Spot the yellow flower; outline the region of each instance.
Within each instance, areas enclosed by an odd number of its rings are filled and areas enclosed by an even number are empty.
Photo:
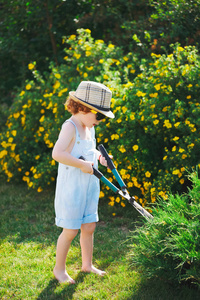
[[[154,86],[154,87],[157,91],[160,90],[160,86],[163,84],[158,84]]]
[[[40,126],[39,129],[40,132],[43,132],[44,131],[44,127]]]
[[[40,192],[42,192],[44,190],[40,187],[38,187],[37,191]]]
[[[21,161],[20,160],[19,154],[15,156],[15,161],[17,162]]]
[[[69,40],[73,40],[76,39],[76,35],[71,35],[69,38]]]
[[[15,150],[16,144],[12,144],[11,146],[11,150],[14,151]]]
[[[140,91],[139,91],[135,94],[139,97],[142,97],[146,95],[147,94]]]
[[[21,91],[20,96],[23,96],[25,93],[25,91]]]
[[[163,160],[166,160],[167,158],[167,156],[165,156],[164,155]]]
[[[42,123],[44,120],[44,115],[40,118],[39,122]]]
[[[134,151],[137,151],[139,147],[138,145],[135,145],[132,147]]]
[[[104,44],[104,41],[102,40],[97,40],[96,39],[95,44]]]
[[[88,71],[94,70],[92,69],[95,67],[92,66],[88,67],[86,67]]]
[[[181,153],[185,151],[183,148],[179,148],[179,152]]]
[[[170,127],[171,129],[172,125],[169,121],[170,120],[165,120],[164,123],[164,125],[162,125],[169,129]]]
[[[16,120],[20,115],[20,113],[18,112],[16,113],[14,113],[13,116]]]
[[[189,147],[193,148],[195,144],[193,143],[192,143],[186,147],[190,148]]]
[[[110,78],[105,74],[104,73],[103,78],[106,80]]]
[[[81,56],[81,54],[74,53],[74,55],[73,56],[77,58],[75,59],[79,59]]]
[[[120,202],[120,197],[117,197],[115,201],[118,203]]]
[[[88,77],[88,74],[85,72],[83,75],[84,78]]]
[[[179,52],[184,51],[184,48],[180,47],[177,48]]]
[[[126,150],[123,145],[118,149],[123,153],[127,151]]]
[[[153,121],[154,125],[157,125],[159,122],[159,120],[157,119]]]
[[[7,150],[2,150],[0,153],[0,158],[2,158],[7,155],[8,151],[7,153]]]
[[[99,62],[100,63],[102,64],[104,61],[103,59],[100,59]]]
[[[112,140],[117,139],[119,139],[119,135],[117,134],[113,134],[111,137]]]
[[[54,74],[54,76],[58,79],[62,78],[60,77],[62,76],[58,73]]]
[[[54,115],[57,111],[57,107],[54,107],[53,110]]]
[[[26,85],[26,90],[30,90],[31,89],[31,85],[29,84]]]
[[[127,107],[123,106],[122,108],[122,112],[125,114],[127,110]]]
[[[109,48],[113,49],[115,46],[113,44],[109,44],[108,47]]]
[[[179,174],[179,170],[177,169],[173,171],[172,174],[174,175],[178,175]]]
[[[99,197],[102,198],[106,195],[102,192],[104,191],[100,191],[100,193]]]
[[[145,174],[146,177],[151,177],[151,174],[148,170]]]
[[[174,124],[174,128],[175,126],[177,128],[180,124],[180,122],[178,122]]]
[[[182,155],[182,159],[184,159],[188,156],[185,154],[184,154]]]
[[[133,183],[132,182],[128,182],[127,186],[130,188],[131,187],[133,187]]]
[[[90,34],[91,32],[91,30],[89,29],[85,29],[85,32]]]
[[[121,206],[124,207],[126,206],[124,202],[121,202]]]
[[[30,63],[29,65],[28,63],[28,69],[31,70],[35,67],[34,64]]]
[[[176,147],[175,145],[172,149],[172,152],[176,151]]]
[[[35,160],[38,160],[40,157],[40,155],[36,155],[38,156],[35,156]]]
[[[184,184],[184,179],[180,179],[180,181],[178,181],[182,184]]]
[[[128,61],[129,58],[125,56],[123,57],[124,61]]]
[[[173,139],[174,141],[179,140],[179,137],[175,136]]]
[[[17,132],[16,130],[12,130],[11,133],[13,136],[16,136]]]
[[[90,51],[86,51],[85,53],[87,57],[91,55],[93,53]]]
[[[158,93],[151,93],[149,96],[152,98],[156,98],[158,95]]]

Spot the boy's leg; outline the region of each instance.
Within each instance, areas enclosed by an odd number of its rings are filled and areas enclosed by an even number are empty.
[[[80,241],[82,253],[82,271],[87,272],[93,272],[101,276],[105,275],[106,272],[103,271],[96,268],[92,265],[93,247],[93,235],[96,225],[96,223],[88,223],[86,224],[82,224],[81,227],[81,232]]]
[[[58,239],[57,243],[56,260],[56,264],[54,268],[53,272],[56,278],[59,282],[66,282],[75,283],[75,281],[70,277],[66,271],[66,259],[69,248],[72,241],[74,239],[78,232],[78,230],[64,229],[66,228],[64,228]]]

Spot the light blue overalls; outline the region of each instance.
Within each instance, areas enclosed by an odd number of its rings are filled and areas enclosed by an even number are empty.
[[[80,229],[81,225],[87,223],[98,222],[98,205],[100,189],[99,179],[94,176],[87,173],[83,173],[79,168],[77,168],[59,163],[55,197],[55,212],[56,216],[55,221],[56,225],[63,228],[72,229]],[[76,132],[76,138],[74,146],[70,154],[78,159],[82,155],[86,160],[94,162],[94,168],[98,167],[96,148],[95,131],[93,127],[90,131],[91,133],[91,140],[81,140],[78,130],[74,122],[70,119],[65,122],[71,122],[75,126]]]

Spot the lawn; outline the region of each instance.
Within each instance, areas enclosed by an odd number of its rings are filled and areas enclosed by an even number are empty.
[[[199,291],[186,285],[178,286],[156,279],[146,280],[145,274],[141,274],[132,266],[130,266],[129,253],[131,240],[129,238],[131,232],[141,219],[137,212],[128,203],[126,208],[114,208],[107,205],[106,199],[101,199],[99,207],[100,222],[98,223],[95,234],[94,255],[94,265],[106,271],[108,275],[101,277],[94,274],[86,274],[80,271],[81,265],[81,254],[79,242],[79,235],[75,238],[70,249],[67,261],[67,269],[69,273],[76,281],[76,285],[60,284],[55,280],[52,271],[55,263],[56,241],[61,230],[54,225],[54,189],[47,190],[41,193],[31,190],[22,185],[0,184],[1,213],[1,242],[0,257],[1,255],[0,295],[1,299],[82,299],[105,299],[164,300],[191,300],[199,299]],[[111,214],[115,212],[115,217]]]

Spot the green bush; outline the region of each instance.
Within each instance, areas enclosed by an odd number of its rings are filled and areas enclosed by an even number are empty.
[[[175,284],[185,282],[196,284],[200,287],[200,254],[199,250],[200,246],[200,228],[199,224],[200,220],[200,180],[198,177],[198,172],[195,171],[189,176],[192,183],[192,188],[188,190],[187,194],[177,195],[170,195],[167,202],[162,200],[158,203],[156,208],[153,210],[154,220],[150,222],[146,221],[144,225],[136,229],[132,234],[133,243],[131,247],[131,262],[144,272],[146,277],[158,277],[166,281],[170,281]]]
[[[116,47],[112,44],[106,45],[103,40],[94,40],[91,36],[89,29],[79,29],[77,35],[72,35],[68,38],[63,38],[63,43],[67,43],[66,55],[61,66],[57,67],[52,63],[50,66],[50,72],[41,76],[37,70],[35,62],[29,64],[28,67],[35,77],[34,81],[26,82],[24,88],[15,98],[14,104],[10,108],[5,130],[0,136],[1,143],[0,150],[0,161],[2,169],[2,173],[6,175],[7,181],[14,180],[21,180],[26,181],[29,187],[37,188],[38,192],[55,180],[57,168],[55,161],[51,157],[52,148],[57,139],[62,124],[70,115],[64,108],[64,104],[70,90],[75,90],[81,80],[92,80],[102,82],[109,82],[109,86],[114,91],[119,90],[118,83],[120,87],[121,80],[126,80],[127,68],[123,70],[123,63],[127,63],[123,58],[121,49]]]
[[[50,64],[50,72],[41,76],[36,68],[36,63],[31,63],[27,66],[33,73],[35,80],[30,82],[26,82],[24,88],[16,97],[14,102],[9,111],[9,115],[4,132],[0,136],[1,143],[0,150],[0,163],[2,167],[2,174],[6,174],[8,180],[23,180],[30,186],[40,191],[55,180],[57,168],[55,161],[51,157],[52,148],[56,140],[62,124],[70,115],[65,109],[63,105],[70,90],[75,90],[81,80],[89,80],[98,81],[108,86],[113,92],[111,106],[116,116],[114,120],[107,120],[97,127],[97,144],[103,143],[114,157],[115,163],[131,194],[143,205],[155,201],[157,194],[167,199],[167,191],[172,190],[181,190],[185,184],[184,173],[186,169],[198,164],[200,156],[199,151],[200,141],[198,135],[200,123],[200,108],[198,98],[200,89],[199,84],[199,56],[195,48],[174,46],[171,54],[159,56],[154,54],[147,60],[138,61],[133,52],[123,56],[122,49],[111,44],[106,45],[103,40],[93,40],[89,29],[80,29],[77,34],[63,39],[63,43],[66,43],[65,55],[62,66],[56,67]],[[113,205],[117,202],[123,206],[126,204],[118,197],[114,197],[105,185],[102,185],[101,197],[109,196],[109,204]]]
[[[114,112],[116,115],[116,120],[111,124],[105,123],[103,130],[103,135],[100,141],[107,146],[118,162],[121,175],[128,184],[129,189],[143,205],[150,201],[154,202],[158,194],[166,199],[168,191],[185,191],[187,183],[185,176],[186,170],[191,168],[200,163],[200,141],[199,137],[200,125],[200,108],[199,97],[200,89],[199,80],[200,76],[199,59],[199,55],[194,47],[188,47],[182,48],[177,45],[173,47],[173,53],[166,55],[160,55],[152,54],[154,61],[151,62],[143,61],[140,67],[141,71],[132,82],[128,83],[122,101],[116,105]],[[114,197],[112,197],[110,204],[113,205]],[[102,127],[98,129],[101,133]]]

